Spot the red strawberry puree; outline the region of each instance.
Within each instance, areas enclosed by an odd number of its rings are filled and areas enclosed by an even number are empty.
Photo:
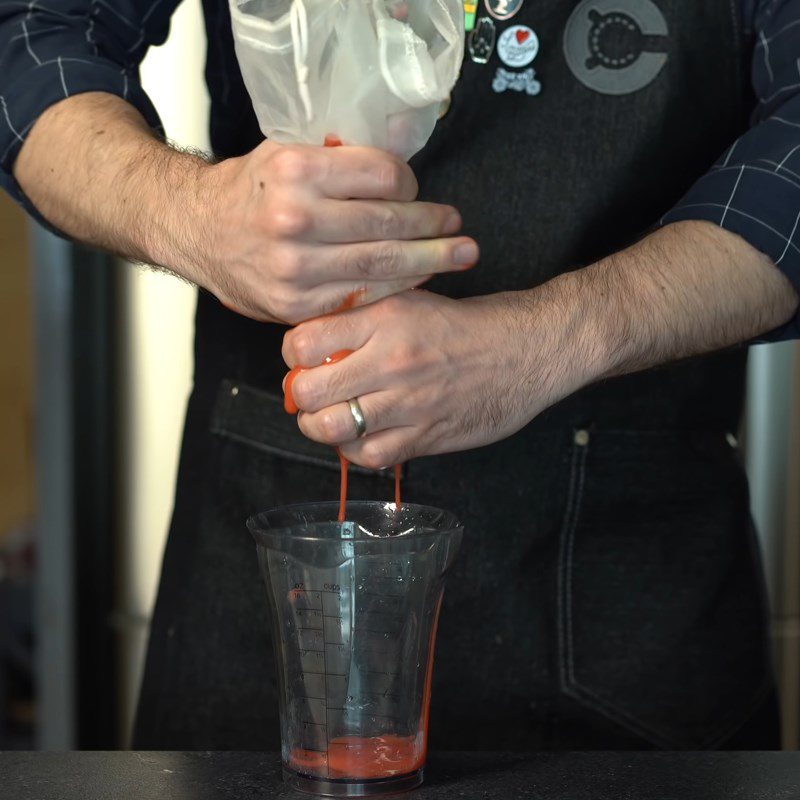
[[[429,649],[429,655],[420,732],[416,737],[402,737],[392,734],[370,737],[342,736],[330,741],[326,752],[295,748],[290,753],[289,766],[300,773],[330,778],[359,779],[387,778],[414,772],[423,766],[426,757],[430,695],[436,630],[438,626],[439,608],[437,608]],[[339,522],[346,519],[349,462],[337,447],[341,468]],[[306,368],[296,367],[288,374],[284,387],[284,407],[289,414],[296,414],[299,409],[292,395],[292,385],[297,376]],[[365,290],[356,290],[348,296],[337,311],[344,311],[356,306]],[[395,466],[395,503],[398,510],[401,506],[401,464]],[[340,350],[326,358],[324,364],[334,364],[349,355],[354,351]],[[341,141],[335,135],[327,135],[324,146],[341,146]]]
[[[385,778],[412,773],[424,765],[424,748],[413,737],[400,737],[390,734],[368,738],[345,736],[331,741],[326,752],[297,749],[292,750],[288,765],[299,773],[330,778],[359,779]]]
[[[442,600],[441,596],[436,609],[429,644],[429,652],[419,733],[416,737],[402,737],[391,734],[373,737],[345,736],[331,739],[326,752],[295,748],[290,752],[288,766],[298,772],[319,777],[361,780],[392,777],[412,773],[424,766],[427,753],[429,715],[436,637]]]

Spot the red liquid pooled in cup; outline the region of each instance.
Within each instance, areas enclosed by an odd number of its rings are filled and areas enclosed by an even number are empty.
[[[332,739],[328,744],[327,751],[317,751],[294,747],[289,754],[288,766],[299,773],[318,777],[357,780],[389,778],[414,772],[424,765],[427,755],[429,716],[436,638],[442,601],[441,595],[436,608],[429,644],[429,651],[419,735],[403,737],[391,734],[373,737],[343,736]]]
[[[423,766],[425,758],[422,747],[411,737],[400,737],[391,734],[367,738],[348,736],[337,738],[329,743],[327,752],[316,751],[297,748],[291,751],[288,766],[300,773],[329,778],[362,779],[386,778],[411,773]]]

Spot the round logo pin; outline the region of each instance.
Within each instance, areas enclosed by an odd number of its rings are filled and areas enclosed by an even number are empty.
[[[507,20],[514,16],[521,8],[524,0],[484,0],[485,7],[490,15],[498,20]]]
[[[651,0],[583,0],[577,4],[564,30],[563,47],[568,66],[577,79],[587,87],[599,93],[609,95],[624,95],[640,90],[654,81],[667,62],[670,43],[667,22],[659,7]]]
[[[515,25],[504,30],[497,40],[497,52],[503,63],[510,67],[524,67],[531,63],[537,55],[539,48],[539,41],[537,36],[531,28],[523,25]]]

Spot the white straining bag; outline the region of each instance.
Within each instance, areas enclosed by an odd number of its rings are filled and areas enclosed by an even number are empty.
[[[464,50],[464,16],[462,0],[229,0],[236,53],[263,134],[279,143],[323,143],[331,135],[348,144],[369,145],[387,149],[407,159],[424,146],[433,131],[442,102],[447,99],[459,73]]]

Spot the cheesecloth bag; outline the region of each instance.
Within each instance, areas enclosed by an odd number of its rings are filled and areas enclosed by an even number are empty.
[[[407,160],[425,145],[433,130],[442,104],[447,99],[459,73],[464,50],[464,17],[462,0],[229,0],[235,45],[240,67],[263,134],[278,142],[323,144],[330,136],[346,144],[369,145],[386,149]]]

